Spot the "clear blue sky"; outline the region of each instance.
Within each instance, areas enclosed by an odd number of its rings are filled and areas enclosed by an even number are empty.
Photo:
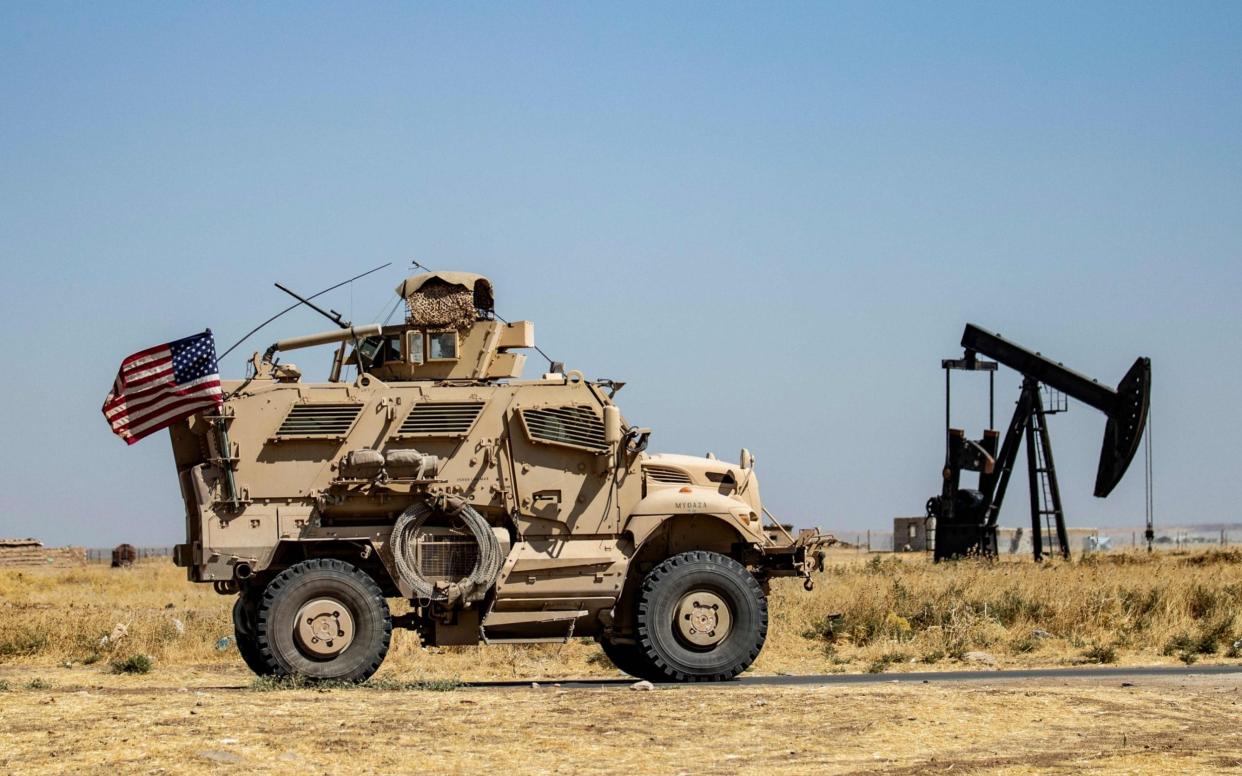
[[[211,326],[225,344],[285,304],[273,281],[312,291],[388,260],[395,269],[334,294],[329,304],[362,321],[385,310],[407,259],[492,275],[503,316],[533,319],[542,347],[590,376],[628,380],[619,400],[629,420],[654,427],[653,449],[735,457],[742,444],[756,451],[765,499],[782,518],[839,530],[889,527],[893,515],[917,514],[937,487],[942,454],[942,357],[955,355],[963,322],[977,321],[1113,384],[1138,354],[1153,357],[1157,504],[1165,522],[1239,519],[1242,357],[1242,3],[682,4],[363,4],[7,3],[0,7],[0,257],[6,362],[0,471],[0,535],[35,535],[52,544],[174,543],[182,534],[179,494],[165,434],[129,448],[110,434],[98,410],[123,356]],[[1104,418],[1081,404],[1052,424],[1070,522],[1105,526],[1142,522],[1143,476],[1138,466],[1106,502],[1090,495]],[[250,344],[325,327],[311,312],[292,313]],[[960,419],[978,434],[985,382],[962,382]],[[1004,524],[1025,521],[1025,485],[1016,479]],[[998,413],[1009,411],[1018,381],[1009,373],[1000,380]],[[301,353],[296,361],[321,374],[328,352]],[[225,374],[240,375],[242,356],[225,361]]]

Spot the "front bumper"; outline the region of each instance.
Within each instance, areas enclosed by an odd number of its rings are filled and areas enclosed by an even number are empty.
[[[832,534],[823,534],[816,530],[802,530],[791,542],[770,545],[764,548],[758,564],[766,577],[802,577],[808,590],[812,587],[810,576],[812,571],[822,571],[824,567],[825,550],[839,541]]]

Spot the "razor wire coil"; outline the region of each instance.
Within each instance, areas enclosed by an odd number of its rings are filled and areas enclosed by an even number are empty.
[[[450,593],[446,586],[427,579],[418,567],[415,557],[415,541],[418,531],[431,517],[442,512],[451,514],[447,499],[438,499],[433,503],[421,500],[405,509],[395,523],[391,537],[392,552],[399,577],[412,588],[415,598],[435,602],[450,601]],[[464,599],[471,600],[494,583],[498,575],[502,561],[499,543],[490,526],[480,513],[468,504],[461,504],[460,508],[453,504],[455,514],[471,532],[478,544],[479,553],[472,573],[452,584],[459,588]]]

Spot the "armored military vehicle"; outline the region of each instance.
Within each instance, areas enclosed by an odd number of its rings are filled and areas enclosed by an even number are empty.
[[[753,457],[743,449],[738,462],[646,452],[650,430],[627,423],[613,400],[620,383],[590,379],[554,363],[539,379],[521,380],[526,349],[535,346],[531,322],[504,322],[495,316],[492,284],[481,275],[430,271],[400,283],[406,314],[400,325],[351,326],[276,343],[251,359],[246,379],[225,382],[222,407],[172,425],[171,440],[185,505],[187,542],[176,547],[175,560],[194,582],[212,583],[221,594],[235,595],[236,646],[249,667],[258,674],[355,681],[371,676],[385,658],[393,627],[414,629],[426,644],[527,643],[594,637],[621,671],[656,681],[724,680],[748,668],[764,644],[768,625],[767,586],[773,576],[807,576],[825,537],[805,532],[797,537],[765,518]],[[327,382],[312,383],[277,354],[326,343],[336,345]],[[386,599],[406,599],[402,614],[393,614]]]

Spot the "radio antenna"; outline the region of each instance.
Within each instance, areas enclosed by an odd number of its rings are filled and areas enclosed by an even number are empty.
[[[388,262],[316,293],[304,299],[300,299],[294,304],[282,310],[251,330],[231,346],[222,354],[216,358],[220,361],[253,335],[266,326],[287,313],[320,296],[387,267],[392,263]]]

